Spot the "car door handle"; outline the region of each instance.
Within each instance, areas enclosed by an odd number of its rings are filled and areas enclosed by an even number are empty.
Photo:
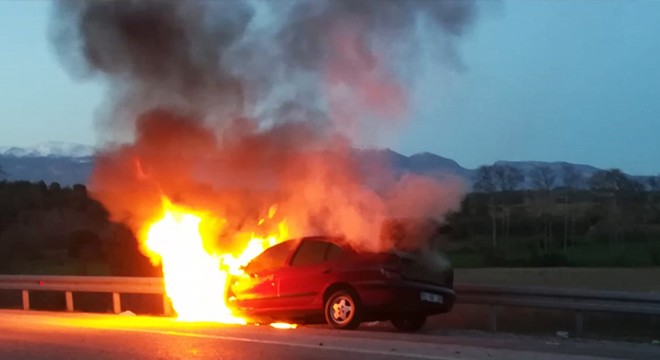
[[[323,274],[327,274],[332,272],[332,268],[328,268],[324,270],[323,273]]]

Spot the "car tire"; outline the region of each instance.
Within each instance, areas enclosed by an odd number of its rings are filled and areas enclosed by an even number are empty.
[[[359,298],[354,292],[346,290],[340,290],[331,294],[327,299],[324,305],[324,311],[326,322],[334,328],[350,330],[355,329],[359,326],[361,322],[362,310]]]
[[[402,314],[394,316],[390,319],[395,328],[401,331],[410,332],[414,332],[420,330],[425,324],[426,320],[426,316],[423,314],[413,313],[408,314]]]

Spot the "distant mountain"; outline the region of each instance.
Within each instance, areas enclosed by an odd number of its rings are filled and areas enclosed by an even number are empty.
[[[91,172],[93,164],[94,148],[87,145],[58,142],[48,142],[29,147],[0,147],[0,167],[5,174],[1,177],[8,180],[25,180],[33,182],[43,181],[47,183],[57,182],[63,185],[72,185],[78,183],[86,183]]]
[[[35,156],[0,155],[0,167],[6,175],[0,176],[0,178],[13,181],[18,180],[26,180],[32,182],[36,182],[43,181],[49,184],[53,182],[57,182],[64,186],[70,186],[76,184],[84,184],[87,182],[92,170],[94,157]]]
[[[357,158],[364,164],[374,163],[387,164],[400,173],[408,172],[412,173],[428,175],[438,175],[449,174],[456,175],[467,178],[471,178],[473,171],[462,167],[456,161],[428,152],[414,154],[409,157],[396,152],[390,149],[357,149],[356,154]]]
[[[0,156],[11,157],[47,157],[51,158],[54,157],[58,158],[71,157],[76,158],[93,156],[95,151],[93,147],[88,145],[60,142],[46,142],[30,147],[23,148],[19,147],[0,147]]]
[[[502,166],[505,165],[513,167],[519,170],[524,174],[528,174],[536,167],[541,166],[545,166],[553,170],[554,174],[561,174],[563,166],[568,165],[572,166],[581,176],[582,179],[589,179],[594,173],[603,170],[590,165],[578,164],[563,162],[551,162],[529,161],[498,161],[493,164]],[[533,184],[531,179],[527,176],[524,186],[526,188],[532,188]],[[557,183],[561,184],[561,176],[557,176]],[[579,185],[579,187],[586,187],[586,183],[584,183]]]
[[[0,168],[4,171],[4,175],[0,174],[0,178],[11,180],[25,180],[34,182],[43,181],[47,183],[57,182],[68,186],[79,183],[86,184],[93,169],[94,155],[94,148],[86,145],[57,142],[49,142],[26,148],[14,147],[0,147]],[[449,175],[458,176],[464,178],[468,184],[472,185],[476,170],[464,168],[455,161],[435,154],[426,152],[406,156],[389,149],[356,149],[354,154],[366,171],[379,165],[391,167],[398,176],[408,173],[421,174],[440,179]],[[563,165],[569,164],[582,174],[583,178],[588,178],[600,169],[589,165],[558,162],[517,161],[498,161],[494,165],[508,165],[516,168],[527,174],[536,166],[547,166],[559,173]],[[639,176],[632,176],[635,180],[644,181],[647,177]],[[523,187],[530,188],[532,183],[528,178]]]
[[[526,173],[530,171],[534,168],[540,166],[544,166],[548,167],[557,173],[561,172],[563,166],[568,165],[573,166],[575,170],[579,172],[583,177],[589,177],[598,171],[603,170],[590,165],[579,164],[564,162],[552,162],[530,161],[498,161],[493,164],[496,165],[506,165],[514,167]]]

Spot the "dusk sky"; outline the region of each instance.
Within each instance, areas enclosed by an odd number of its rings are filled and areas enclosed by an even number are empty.
[[[420,69],[421,79],[415,89],[410,89],[415,104],[410,114],[411,118],[398,142],[390,145],[394,150],[407,154],[427,151],[456,160],[464,167],[472,168],[499,160],[571,161],[606,168],[616,167],[633,174],[648,175],[660,173],[660,67],[656,64],[660,58],[660,1],[534,1],[520,0],[482,9],[472,28],[458,44],[463,66],[460,70],[449,68],[430,57],[423,59],[424,66]],[[30,146],[45,141],[60,141],[89,144],[95,143],[94,115],[103,101],[104,89],[100,82],[78,82],[71,79],[58,60],[49,41],[47,30],[51,7],[48,1],[0,1],[0,145]]]

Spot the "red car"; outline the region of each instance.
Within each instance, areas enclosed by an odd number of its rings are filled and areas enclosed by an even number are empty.
[[[345,329],[356,329],[361,322],[390,320],[397,329],[414,332],[423,326],[428,315],[450,312],[455,300],[455,294],[453,290],[453,270],[448,264],[429,254],[417,254],[401,252],[374,253],[356,252],[341,239],[319,236],[286,241],[268,249],[250,262],[244,269],[245,274],[231,279],[228,301],[239,312],[253,319],[267,319],[271,321],[290,321],[310,323],[326,322],[336,328]]]

